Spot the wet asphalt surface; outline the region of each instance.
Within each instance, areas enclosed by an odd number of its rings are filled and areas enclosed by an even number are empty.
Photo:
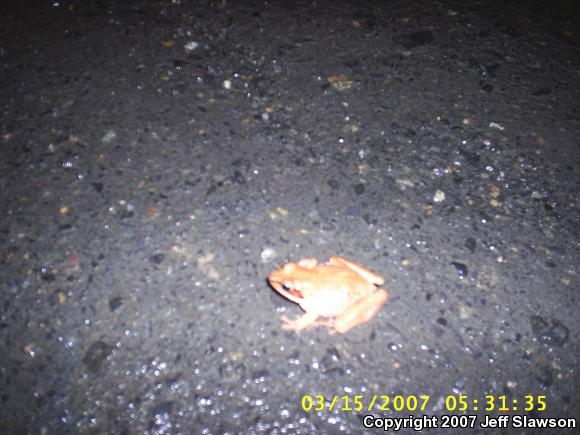
[[[430,396],[423,415],[445,415],[447,396],[467,395],[471,413],[497,415],[499,410],[472,412],[477,398],[505,396],[509,406],[526,395],[545,396],[548,411],[531,410],[527,416],[577,417],[580,412],[578,238],[580,149],[580,31],[570,8],[539,4],[442,1],[419,7],[403,1],[379,2],[116,2],[105,0],[93,2],[32,2],[5,6],[0,18],[1,163],[0,423],[1,433],[259,433],[361,432],[363,415],[407,416],[407,410],[350,411],[330,406],[333,397],[361,395],[366,408],[374,395]],[[385,276],[390,299],[375,319],[342,335],[330,335],[324,327],[293,334],[282,330],[279,316],[298,317],[300,308],[271,290],[265,278],[283,263],[312,255],[324,261],[332,254],[351,258]],[[304,395],[325,395],[324,410],[303,410]]]

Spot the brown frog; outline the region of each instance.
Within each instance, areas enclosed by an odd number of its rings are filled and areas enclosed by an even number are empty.
[[[388,298],[388,292],[380,287],[384,282],[384,278],[357,263],[338,256],[331,256],[327,263],[320,263],[314,258],[304,258],[295,263],[290,262],[269,275],[268,280],[271,286],[283,296],[299,305],[306,313],[294,320],[282,316],[282,329],[299,331],[316,326],[326,326],[339,333],[344,333],[356,326],[368,321],[374,317]]]

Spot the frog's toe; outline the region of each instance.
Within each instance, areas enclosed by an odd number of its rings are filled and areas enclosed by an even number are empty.
[[[282,329],[287,330],[296,330],[296,321],[288,318],[289,317],[283,316],[281,316],[280,319],[282,322]]]

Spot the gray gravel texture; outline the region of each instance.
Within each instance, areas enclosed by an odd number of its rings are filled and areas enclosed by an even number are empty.
[[[0,274],[0,427],[2,433],[361,433],[363,416],[443,415],[458,395],[468,396],[470,414],[497,416],[501,396],[528,416],[573,417],[580,415],[579,332],[580,30],[574,11],[559,3],[469,1],[407,2],[285,1],[61,1],[4,2],[0,22],[0,187]],[[269,288],[265,277],[285,262],[313,256],[325,261],[332,254],[351,258],[385,276],[390,299],[375,319],[342,335],[331,335],[324,327],[293,334],[281,329],[280,315],[299,316],[301,309]],[[430,396],[424,412],[379,408],[382,396]],[[370,410],[345,410],[344,395],[352,402],[358,394],[367,409],[374,395],[380,398]],[[323,410],[306,410],[309,396],[324,395]],[[497,398],[494,411],[483,411],[486,394]],[[535,410],[522,411],[525,395],[534,395]],[[545,396],[547,411],[538,411],[537,396]],[[183,46],[192,41],[200,45],[188,52]]]

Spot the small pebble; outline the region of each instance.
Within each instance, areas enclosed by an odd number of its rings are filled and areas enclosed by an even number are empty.
[[[328,82],[337,90],[339,91],[343,91],[348,89],[352,87],[353,81],[348,79],[345,75],[341,74],[337,75],[332,75],[327,78]]]
[[[160,41],[160,44],[167,48],[170,48],[174,46],[176,41],[172,39],[164,39]]]
[[[108,130],[103,136],[101,140],[104,143],[109,143],[113,141],[116,137],[116,132],[113,130]]]
[[[21,348],[22,352],[33,358],[36,356],[36,344],[31,342],[25,345]]]
[[[274,249],[270,247],[265,247],[261,253],[261,258],[264,263],[268,263],[272,261],[276,258],[277,254],[275,250]]]
[[[189,53],[196,49],[199,45],[200,44],[194,41],[191,41],[184,45],[185,52]]]
[[[445,194],[443,191],[439,190],[437,190],[433,198],[433,201],[439,203],[437,202],[441,202],[445,200]]]
[[[471,308],[461,303],[460,303],[458,309],[459,307],[459,316],[461,320],[465,320],[469,318],[471,316],[471,312],[472,312]]]
[[[542,199],[546,198],[546,195],[537,191],[533,191],[531,195],[532,199]]]

